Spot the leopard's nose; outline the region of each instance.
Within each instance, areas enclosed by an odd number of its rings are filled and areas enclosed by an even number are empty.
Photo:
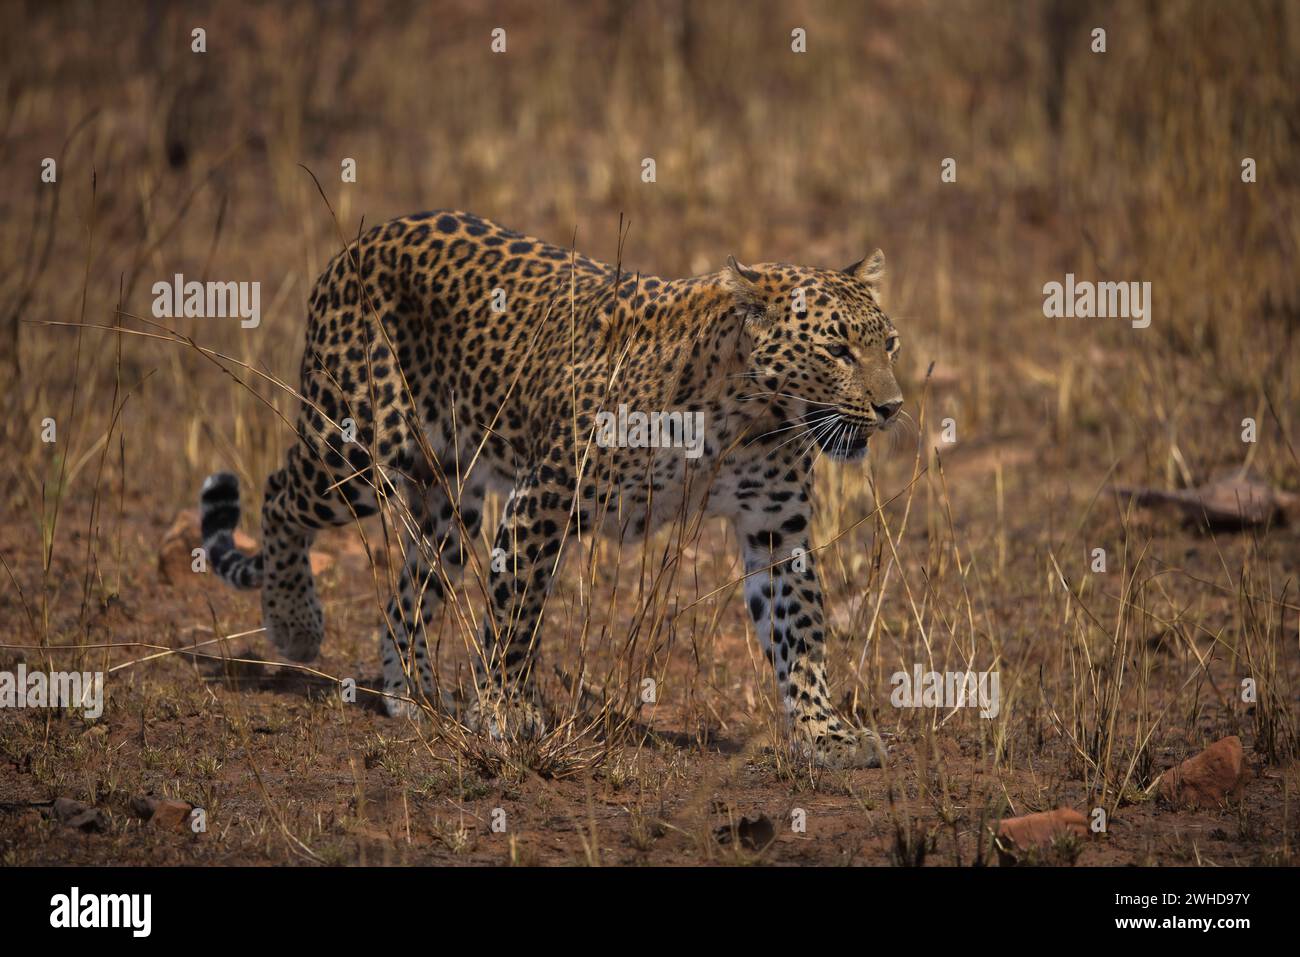
[[[903,403],[901,399],[897,399],[881,404],[873,404],[872,408],[882,421],[887,421],[894,416],[901,407]]]

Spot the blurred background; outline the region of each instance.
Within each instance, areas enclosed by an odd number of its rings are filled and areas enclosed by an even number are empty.
[[[19,413],[68,397],[76,330],[32,326],[48,320],[113,324],[113,309],[148,315],[152,282],[173,276],[261,281],[263,325],[253,332],[216,320],[179,320],[178,330],[291,381],[296,372],[307,288],[344,235],[403,212],[458,207],[609,261],[616,257],[620,216],[629,226],[622,259],[645,272],[679,276],[718,268],[727,256],[838,266],[882,246],[891,271],[890,305],[903,332],[912,387],[931,362],[973,436],[1025,431],[1058,441],[1083,429],[1144,451],[1146,468],[1167,483],[1240,457],[1239,419],[1258,412],[1265,384],[1288,425],[1296,409],[1300,142],[1300,6],[1276,0],[1245,3],[976,2],[964,1],[661,3],[6,3],[9,29],[0,41],[4,181],[0,188],[0,358],[22,387],[6,394]],[[264,472],[282,451],[284,427],[250,411],[259,403],[186,349],[131,340],[121,349],[124,384],[156,368],[126,417],[166,408],[168,433],[190,432],[185,455],[158,456],[150,475],[170,496],[187,497],[214,441],[248,473]],[[1144,331],[1113,321],[1043,319],[1042,286],[1069,271],[1082,279],[1152,282],[1154,322]],[[92,395],[116,364],[114,340],[93,332],[80,353],[79,379]],[[1281,481],[1294,462],[1261,449],[1255,463]],[[29,420],[7,415],[10,447],[31,444]],[[57,159],[58,188],[40,182],[43,158]],[[337,215],[338,227],[304,167],[316,174]],[[356,183],[340,182],[343,158],[356,160]],[[251,382],[273,404],[292,402],[278,390]],[[207,53],[191,52],[193,29],[205,29]],[[643,158],[656,160],[657,182],[641,181]],[[794,29],[806,30],[806,53],[791,52]],[[940,181],[944,159],[955,159],[956,182]],[[1256,162],[1255,184],[1240,179],[1245,157]],[[1092,53],[1094,28],[1104,28],[1106,52]],[[491,50],[494,29],[505,29],[506,52]]]
[[[1054,440],[1082,429],[1134,430],[1167,481],[1187,481],[1178,460],[1205,468],[1239,458],[1238,420],[1258,412],[1266,384],[1288,426],[1297,402],[1297,279],[1300,7],[1277,0],[1248,3],[978,3],[956,0],[861,3],[454,3],[289,4],[7,3],[10,28],[0,40],[4,184],[0,192],[0,359],[22,386],[5,397],[24,411],[67,395],[76,333],[30,325],[49,320],[113,324],[113,309],[147,314],[152,282],[172,275],[263,282],[263,326],[250,332],[216,320],[179,320],[178,330],[291,381],[296,371],[307,289],[344,234],[420,208],[463,208],[609,261],[617,255],[620,216],[629,227],[622,258],[631,268],[673,276],[715,269],[728,257],[839,266],[883,246],[913,385],[929,365],[970,434],[1049,429]],[[156,473],[187,487],[201,471],[199,432],[239,459],[245,473],[264,472],[282,451],[283,430],[184,348],[130,342],[121,352],[123,382],[156,367],[127,417],[159,402],[168,431],[188,432],[185,456],[159,456]],[[1116,321],[1043,319],[1041,286],[1064,275],[1153,284],[1153,324],[1143,331]],[[113,341],[96,332],[81,353],[80,381],[95,388],[116,364]],[[1257,464],[1280,480],[1293,463],[1261,451]],[[27,420],[5,416],[13,443],[30,445]],[[39,181],[44,156],[57,160],[57,190]],[[292,399],[254,380],[251,385],[279,407]],[[304,166],[317,176],[337,215],[337,227]],[[343,157],[356,160],[356,183],[341,182]],[[191,52],[191,30],[204,29],[207,53]],[[656,183],[641,182],[644,157],[656,160]],[[806,30],[806,54],[791,51],[794,29]],[[1246,157],[1256,161],[1257,183],[1241,182]],[[956,160],[956,182],[941,182],[943,160]],[[506,53],[491,50],[494,29],[506,30]],[[1105,29],[1105,53],[1092,52],[1096,27]]]

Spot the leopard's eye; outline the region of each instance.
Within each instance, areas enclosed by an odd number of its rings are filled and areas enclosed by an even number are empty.
[[[885,346],[886,352],[891,355],[897,352],[899,345],[899,337],[892,334],[886,338]]]
[[[829,354],[835,358],[846,359],[851,358],[852,353],[848,347],[842,344],[836,343],[825,347]]]

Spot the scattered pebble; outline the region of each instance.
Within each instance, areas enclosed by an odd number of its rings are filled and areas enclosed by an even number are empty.
[[[764,814],[759,814],[755,818],[743,817],[733,824],[725,824],[715,829],[714,835],[720,844],[727,845],[737,840],[742,847],[752,851],[761,851],[776,840],[775,828],[771,820]]]
[[[1160,794],[1172,804],[1181,807],[1223,806],[1229,797],[1238,798],[1244,788],[1245,780],[1242,743],[1236,735],[1221,739],[1162,775],[1159,784]]]
[[[137,796],[132,799],[132,809],[140,817],[159,828],[175,830],[184,830],[188,828],[191,813],[195,807],[184,801],[176,799],[162,799],[150,796]]]
[[[108,826],[108,818],[102,810],[80,801],[60,796],[53,803],[51,809],[54,817],[62,823],[70,827],[87,832],[104,832]]]
[[[1025,850],[1048,845],[1058,838],[1072,834],[1086,838],[1089,834],[1088,822],[1083,814],[1070,808],[1059,808],[1054,810],[1004,819],[999,822],[997,834],[999,838]]]

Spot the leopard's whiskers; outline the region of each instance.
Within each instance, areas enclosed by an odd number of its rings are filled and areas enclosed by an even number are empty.
[[[817,423],[811,426],[806,430],[786,440],[769,452],[769,455],[773,455],[786,445],[803,437],[815,431],[819,432],[823,429],[828,428],[840,419],[839,415],[827,416],[825,420]]]
[[[801,425],[807,425],[811,426],[808,421],[808,417],[807,413],[801,413],[786,419],[781,420],[777,423],[782,427],[768,430],[755,436],[746,443],[742,448],[746,448],[753,443],[769,436],[775,435]],[[836,418],[834,415],[826,418]],[[783,423],[792,423],[787,426]]]
[[[813,445],[818,444],[820,436],[815,429],[814,433],[808,444],[802,448],[797,458],[801,460],[806,456]]]
[[[783,397],[804,402],[810,405],[814,405],[828,407],[836,407],[836,403],[812,400],[805,397],[789,393],[776,391],[765,391],[739,396],[738,398],[745,401],[749,401],[766,396],[775,397]]]

